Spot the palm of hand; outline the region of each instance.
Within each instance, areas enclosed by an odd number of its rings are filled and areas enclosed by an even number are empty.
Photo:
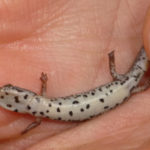
[[[50,97],[65,96],[70,94],[88,90],[111,80],[109,72],[107,55],[112,49],[116,49],[116,66],[120,73],[125,73],[133,61],[138,49],[142,44],[142,40],[141,36],[144,19],[146,13],[148,0],[142,2],[138,0],[134,2],[120,1],[116,0],[112,1],[101,0],[89,1],[70,1],[64,0],[60,1],[52,1],[33,0],[27,4],[27,1],[9,4],[10,12],[4,4],[0,11],[2,15],[0,35],[1,47],[0,64],[1,62],[1,85],[5,84],[9,82],[18,86],[33,90],[39,93],[40,85],[39,77],[41,72],[46,72],[49,78],[47,95]],[[23,136],[18,135],[29,123],[33,121],[32,117],[9,112],[1,108],[0,119],[0,125],[1,141],[0,148],[4,150],[11,147],[15,150],[24,148],[46,150],[51,148],[64,149],[68,146],[71,150],[76,149],[99,149],[99,147],[106,150],[115,150],[130,145],[137,149],[141,149],[148,148],[149,130],[149,98],[148,91],[135,95],[126,103],[120,107],[90,121],[83,123],[76,127],[77,123],[66,123],[44,120],[41,126]],[[5,28],[1,27],[5,24]]]

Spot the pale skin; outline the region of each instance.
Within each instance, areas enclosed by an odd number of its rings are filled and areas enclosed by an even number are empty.
[[[47,97],[53,97],[66,96],[75,93],[86,91],[99,85],[104,84],[112,80],[109,70],[108,61],[108,53],[115,49],[116,66],[119,73],[125,73],[131,65],[144,40],[144,45],[150,58],[150,20],[148,14],[145,20],[146,13],[150,4],[150,0],[123,1],[117,0],[110,1],[104,0],[81,0],[74,1],[62,0],[61,2],[54,0],[36,0],[28,1],[26,0],[6,1],[1,0],[0,15],[0,63],[1,67],[0,80],[0,85],[11,83],[11,84],[31,90],[40,94],[40,76],[42,71],[48,74],[47,91]],[[21,150],[26,148],[26,150],[51,150],[49,149],[80,150],[99,150],[99,148],[107,150],[114,150],[123,148],[128,150],[132,149],[139,150],[145,150],[150,149],[149,138],[150,140],[150,89],[133,96],[125,103],[117,108],[94,119],[83,123],[67,123],[43,119],[41,125],[21,137],[20,132],[36,119],[28,115],[18,114],[14,112],[10,112],[0,108],[0,149],[7,150],[11,147],[11,150]]]

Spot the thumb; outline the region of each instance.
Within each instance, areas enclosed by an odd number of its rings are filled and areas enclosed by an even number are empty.
[[[150,6],[147,12],[147,14],[145,20],[143,31],[143,38],[144,46],[147,51],[147,55],[148,55],[150,59]]]

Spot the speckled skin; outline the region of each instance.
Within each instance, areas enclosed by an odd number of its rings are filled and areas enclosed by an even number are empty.
[[[55,99],[51,99],[40,96],[33,92],[10,85],[6,85],[0,88],[0,106],[5,108],[9,110],[21,113],[28,113],[35,116],[40,117],[46,117],[52,119],[70,121],[80,121],[84,120],[89,119],[113,108],[120,104],[129,97],[132,93],[140,91],[145,89],[150,85],[138,89],[137,86],[144,74],[148,67],[148,59],[144,50],[144,48],[142,48],[139,53],[134,63],[129,72],[124,75],[119,75],[115,72],[114,65],[112,60],[110,60],[110,71],[112,75],[116,80],[112,82],[105,85],[100,86],[93,90],[79,94]],[[109,54],[109,59],[113,58],[113,52]]]

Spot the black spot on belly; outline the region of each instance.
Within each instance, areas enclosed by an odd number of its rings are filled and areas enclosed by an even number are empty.
[[[143,72],[143,69],[138,65],[136,66],[138,67],[137,70],[138,68],[141,69]]]
[[[15,109],[14,112],[18,112],[18,109]]]
[[[90,107],[90,105],[88,103],[86,106],[86,109],[89,109]]]
[[[133,76],[135,79],[136,82],[139,78],[140,76],[140,73],[138,74]]]
[[[28,105],[27,104],[27,109],[30,110],[32,108]]]
[[[16,103],[17,103],[21,102],[19,101],[19,97],[17,96],[14,97]]]
[[[98,88],[99,91],[102,91],[102,88]]]
[[[46,113],[49,113],[49,110],[46,110]]]
[[[110,106],[105,106],[104,109],[108,109],[109,107]]]
[[[62,105],[62,103],[60,102],[57,104]]]
[[[84,109],[82,108],[79,110],[82,112],[84,112]]]
[[[73,116],[73,112],[71,111],[69,111],[69,115],[72,116]]]
[[[110,90],[110,93],[114,92],[112,91],[114,90]]]
[[[100,98],[99,101],[103,103],[104,103],[104,99],[102,98]]]
[[[105,87],[108,89],[109,89],[111,85],[109,84]]]
[[[118,85],[118,83],[119,82],[115,81],[115,84]]]
[[[60,112],[60,108],[58,106],[57,111],[58,112]]]
[[[88,97],[85,93],[83,96],[83,97],[87,98]]]
[[[78,101],[73,101],[72,104],[78,104],[80,102]]]
[[[24,94],[24,99],[27,99],[28,97],[27,93],[25,96]]]
[[[122,85],[126,82],[124,81],[123,81],[119,84]]]
[[[6,95],[10,95],[6,92],[5,93]]]
[[[44,115],[44,112],[40,112],[41,115]]]
[[[50,102],[48,106],[51,107],[52,105],[51,106]]]
[[[127,75],[126,80],[126,81],[130,79],[129,78]]]
[[[94,97],[95,93],[96,92],[91,92],[91,96],[92,94]]]
[[[0,98],[3,99],[4,99],[4,98],[3,94]]]
[[[35,111],[33,111],[32,114],[34,115],[38,112]]]
[[[59,117],[58,120],[61,120],[61,117]]]
[[[12,107],[12,105],[10,104],[5,105],[8,107]]]

